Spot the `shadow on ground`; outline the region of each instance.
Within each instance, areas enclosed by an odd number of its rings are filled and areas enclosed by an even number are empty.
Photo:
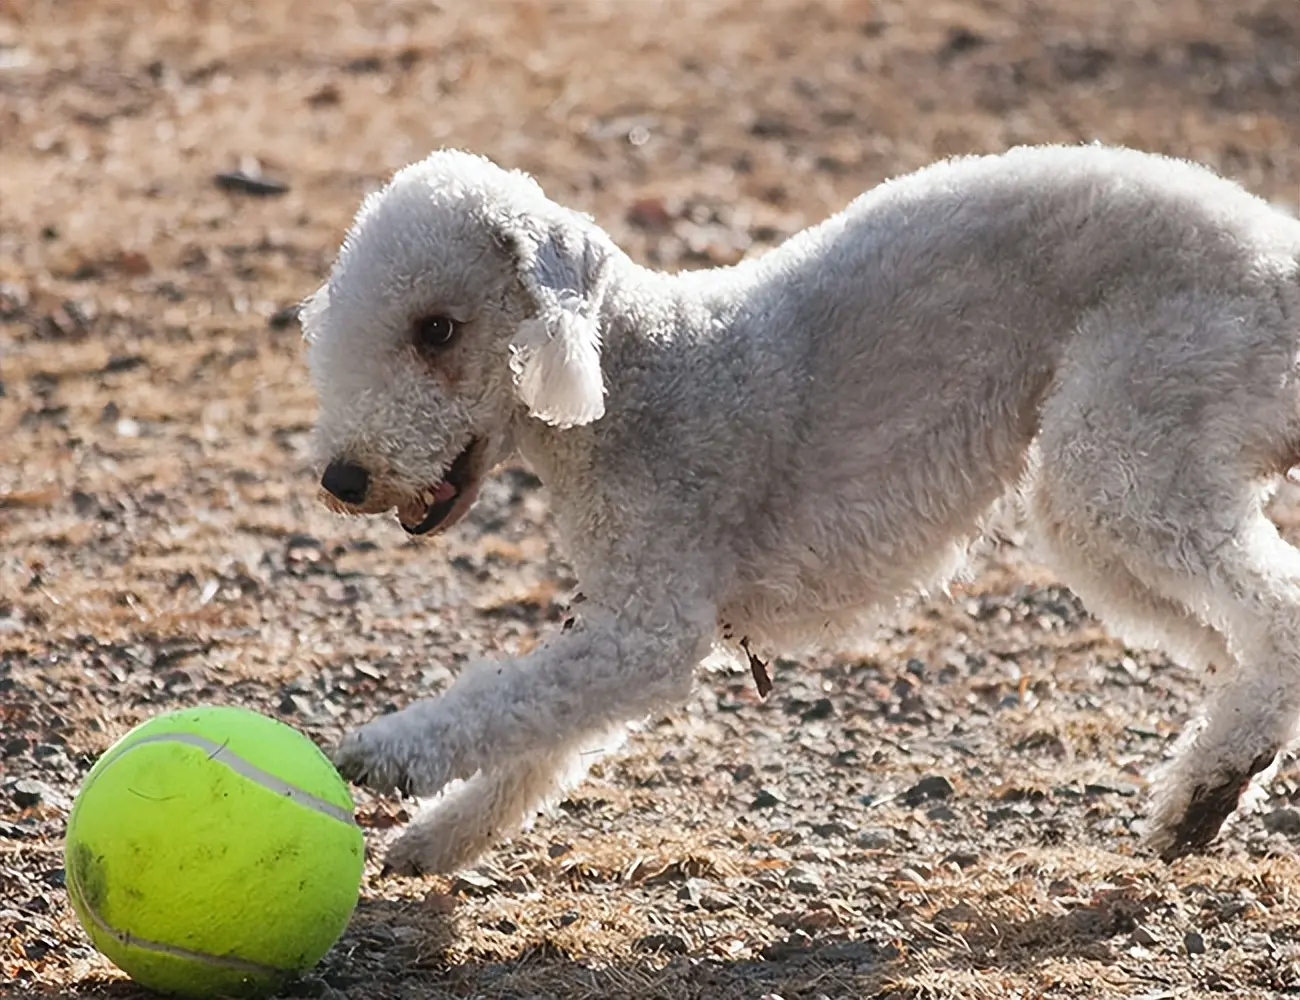
[[[966,947],[939,957],[921,949],[903,955],[892,941],[846,938],[826,943],[796,936],[766,948],[767,959],[735,961],[685,954],[664,954],[681,948],[681,939],[667,933],[644,943],[645,961],[604,963],[573,958],[549,942],[527,948],[509,960],[464,962],[448,955],[456,940],[454,917],[428,913],[423,904],[371,899],[360,904],[352,930],[318,968],[285,986],[280,998],[333,998],[366,985],[367,950],[372,943],[390,959],[401,956],[404,975],[388,967],[370,996],[377,1000],[418,995],[423,1000],[471,996],[483,1000],[562,997],[566,1000],[653,1000],[684,997],[737,1000],[765,997],[881,1000],[929,995],[931,990],[959,990],[968,973],[1027,972],[1051,958],[1106,960],[1113,939],[1131,932],[1151,906],[1149,901],[1120,893],[1060,915],[1007,922],[982,922],[976,912],[952,910],[936,917],[929,931],[965,941]],[[147,1000],[153,995],[119,979],[87,977],[79,990],[38,990],[32,995],[62,1000]],[[955,929],[959,924],[974,927],[963,935]]]

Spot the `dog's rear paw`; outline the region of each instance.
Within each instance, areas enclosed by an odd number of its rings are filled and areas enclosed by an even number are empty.
[[[1170,862],[1184,856],[1202,851],[1212,843],[1225,823],[1239,807],[1255,776],[1269,769],[1274,762],[1275,754],[1270,752],[1260,755],[1245,771],[1218,775],[1209,781],[1195,784],[1187,797],[1175,796],[1165,801],[1153,816],[1148,841],[1164,861]]]
[[[1235,810],[1242,793],[1249,784],[1249,778],[1231,777],[1212,785],[1198,785],[1194,789],[1186,807],[1167,829],[1163,830],[1163,836],[1152,836],[1152,843],[1158,850],[1161,858],[1167,862],[1205,849],[1215,839],[1224,823]]]

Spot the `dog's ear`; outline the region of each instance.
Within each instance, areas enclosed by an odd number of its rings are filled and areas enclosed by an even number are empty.
[[[576,213],[566,213],[564,218],[517,220],[508,230],[506,242],[515,259],[518,276],[534,303],[534,315],[522,323],[511,344],[511,368],[516,393],[534,417],[554,426],[565,428],[589,423],[603,416],[605,389],[601,370],[599,312],[603,289],[602,275],[611,250],[607,238],[597,227]]]

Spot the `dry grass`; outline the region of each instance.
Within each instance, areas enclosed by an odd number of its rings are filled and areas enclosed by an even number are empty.
[[[1094,137],[1204,159],[1275,199],[1300,202],[1300,11],[1291,0],[943,0],[610,0],[600,3],[97,0],[0,0],[0,887],[0,970],[6,996],[134,997],[131,987],[87,948],[61,890],[61,823],[89,761],[131,725],[164,708],[201,701],[240,702],[289,720],[326,744],[362,718],[443,686],[467,655],[524,648],[562,618],[571,580],[535,479],[509,469],[452,537],[419,545],[388,523],[345,523],[316,508],[304,444],[314,411],[290,307],[317,283],[359,198],[392,170],[440,143],[467,146],[535,172],[556,197],[594,214],[637,259],[672,268],[736,260],[821,217],[876,181],[944,154]],[[353,928],[293,995],[361,1000],[444,997],[727,998],[1262,997],[1300,991],[1300,908],[1291,813],[1300,771],[1284,769],[1264,813],[1241,821],[1212,857],[1164,865],[1145,856],[1133,832],[1145,779],[1198,697],[1197,679],[1108,640],[1071,598],[1009,549],[995,553],[954,600],[917,604],[857,655],[774,665],[775,694],[760,704],[746,675],[706,674],[689,709],[652,721],[560,808],[458,879],[381,880],[372,864]],[[291,190],[262,199],[221,190],[212,177],[252,159]],[[377,854],[403,806],[361,797]]]

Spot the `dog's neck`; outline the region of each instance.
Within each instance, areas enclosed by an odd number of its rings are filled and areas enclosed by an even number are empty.
[[[601,271],[599,300],[594,309],[599,320],[601,369],[605,391],[606,413],[588,425],[560,428],[530,416],[526,406],[518,405],[509,432],[514,449],[527,460],[560,504],[566,491],[591,489],[599,485],[582,482],[582,471],[591,465],[591,450],[602,437],[616,432],[627,416],[628,405],[637,406],[639,401],[628,396],[635,386],[629,384],[629,373],[645,371],[646,366],[660,363],[656,359],[681,327],[682,294],[676,277],[638,265],[611,241]]]

